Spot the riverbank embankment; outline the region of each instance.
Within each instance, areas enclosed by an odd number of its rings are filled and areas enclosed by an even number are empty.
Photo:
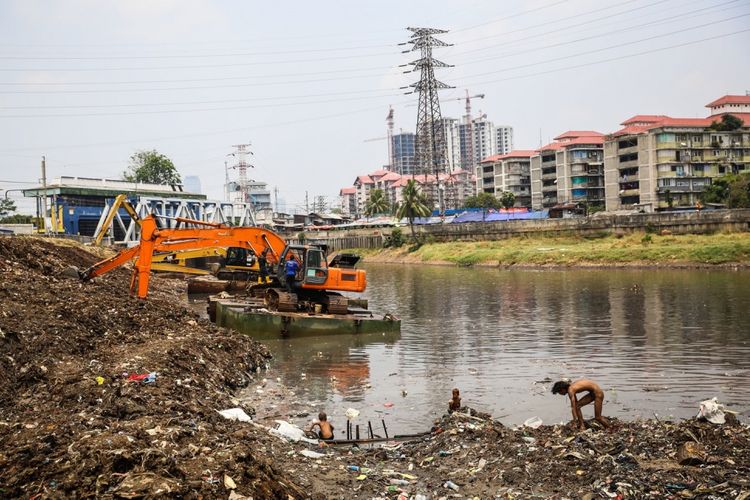
[[[682,268],[719,267],[750,267],[750,233],[683,235],[662,235],[654,233],[636,233],[624,235],[603,234],[595,237],[530,235],[492,241],[427,242],[415,249],[406,244],[398,248],[368,249],[358,249],[353,251],[362,255],[364,262],[382,263],[454,265],[459,266],[510,267],[661,267]]]

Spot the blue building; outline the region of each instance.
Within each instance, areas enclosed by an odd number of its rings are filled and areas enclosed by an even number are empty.
[[[121,180],[101,179],[63,176],[54,180],[44,188],[39,186],[23,191],[24,196],[37,198],[37,214],[44,212],[42,199],[47,198],[47,212],[44,216],[45,222],[51,231],[74,235],[93,236],[106,205],[112,205],[117,195],[126,194],[133,205],[137,204],[140,197],[191,200],[207,200],[205,195],[182,191],[182,185],[165,185],[138,183]],[[121,217],[126,224],[131,220],[124,209],[119,211]],[[116,240],[120,238],[119,227],[114,226]]]
[[[407,132],[403,132],[392,136],[394,162],[393,171],[402,175],[409,175],[416,174],[416,137],[414,133]]]

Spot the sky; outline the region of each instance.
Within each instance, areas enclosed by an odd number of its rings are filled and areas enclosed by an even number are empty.
[[[638,113],[689,117],[707,116],[705,104],[723,95],[750,92],[750,0],[559,0],[451,1],[436,0],[359,2],[326,0],[273,2],[178,0],[5,0],[0,3],[0,192],[39,184],[41,155],[46,155],[48,180],[63,175],[119,179],[134,151],[153,148],[171,158],[182,176],[198,175],[209,199],[222,198],[226,161],[233,164],[232,144],[251,143],[251,177],[276,188],[288,211],[303,209],[305,197],[324,196],[335,205],[340,188],[350,186],[357,176],[377,169],[387,162],[386,122],[389,106],[394,108],[396,130],[415,131],[417,97],[404,88],[419,78],[404,65],[418,58],[406,43],[410,25],[448,30],[438,38],[451,45],[435,49],[433,56],[453,66],[436,70],[437,79],[455,88],[440,91],[442,116],[462,117],[465,91],[486,96],[472,102],[472,114],[486,113],[495,124],[514,126],[516,149],[533,149],[566,130],[616,131],[622,121]],[[34,202],[11,190],[21,212],[32,213]]]

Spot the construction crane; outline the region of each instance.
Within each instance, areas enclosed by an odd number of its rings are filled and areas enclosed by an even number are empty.
[[[383,140],[387,140],[388,146],[388,170],[392,172],[395,166],[395,161],[393,145],[394,116],[394,111],[391,105],[389,108],[389,112],[386,118],[387,128],[387,136],[366,139],[362,142],[373,142]]]
[[[483,99],[486,94],[481,94],[469,95],[469,90],[465,90],[466,96],[458,98],[447,99],[447,101],[460,100],[458,101],[465,100],[465,107],[466,113],[464,117],[466,128],[466,146],[463,164],[462,167],[466,170],[470,171],[473,166],[474,155],[473,150],[473,119],[471,113],[471,99]]]

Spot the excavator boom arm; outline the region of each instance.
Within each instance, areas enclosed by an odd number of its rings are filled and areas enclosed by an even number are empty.
[[[269,260],[272,264],[277,262],[286,245],[286,241],[273,231],[255,227],[224,227],[169,229],[158,229],[154,216],[151,215],[141,220],[141,240],[139,245],[122,251],[113,257],[100,262],[81,273],[81,279],[87,280],[97,277],[137,257],[131,291],[137,275],[137,296],[143,298],[147,297],[153,254],[157,252],[169,252],[214,247],[239,247],[251,249],[258,255],[267,247],[270,251]]]

